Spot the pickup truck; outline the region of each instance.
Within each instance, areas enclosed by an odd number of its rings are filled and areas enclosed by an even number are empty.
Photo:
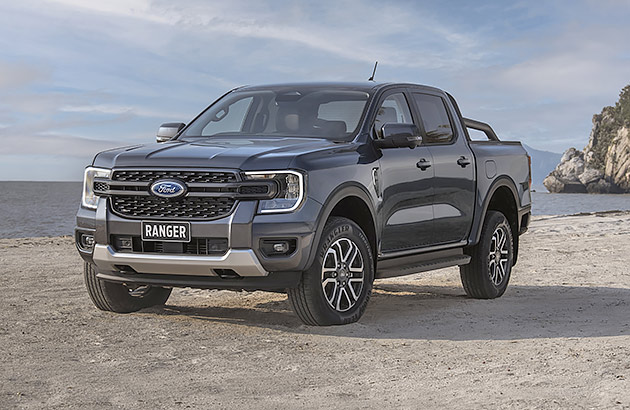
[[[362,316],[370,298],[374,280],[459,265],[464,291],[472,298],[492,299],[504,294],[518,254],[519,236],[527,230],[531,207],[531,164],[521,143],[500,141],[489,125],[462,117],[454,97],[440,89],[413,84],[368,82],[364,83],[304,83],[238,87],[224,94],[189,123],[164,123],[159,129],[156,143],[102,151],[85,170],[82,203],[77,215],[76,246],[85,263],[83,276],[92,302],[101,310],[124,313],[166,303],[173,287],[285,292],[296,315],[307,325],[334,325],[355,322]],[[484,138],[472,141],[470,129]]]

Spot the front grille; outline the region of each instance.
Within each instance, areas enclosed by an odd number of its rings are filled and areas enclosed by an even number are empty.
[[[248,195],[263,194],[267,194],[269,191],[269,187],[266,185],[244,185],[239,188],[239,193]]]
[[[93,190],[96,192],[105,192],[109,190],[109,185],[105,182],[96,181],[93,185]]]
[[[111,197],[111,205],[114,212],[124,217],[143,218],[174,218],[197,219],[212,219],[222,217],[227,215],[231,212],[236,200],[231,198],[211,197],[187,197],[176,201],[150,196],[130,196],[116,195]]]
[[[203,220],[217,219],[230,215],[239,200],[269,199],[277,193],[277,187],[275,181],[242,181],[238,172],[230,170],[175,169],[114,169],[110,179],[97,179],[94,183],[94,189],[97,195],[108,197],[111,211],[121,217],[132,218],[180,219]],[[177,180],[187,186],[187,193],[182,197],[172,199],[159,197],[151,192],[151,184],[157,181],[169,179]]]
[[[131,182],[152,182],[159,179],[177,179],[189,183],[229,183],[237,181],[236,174],[232,172],[214,171],[198,171],[170,170],[166,171],[162,170],[116,170],[112,176],[112,180],[116,181]]]
[[[148,253],[176,254],[199,255],[208,255],[217,256],[224,255],[228,249],[228,238],[205,238],[193,237],[189,243],[158,241],[143,241],[140,236],[112,235],[111,240],[111,244],[117,252]]]

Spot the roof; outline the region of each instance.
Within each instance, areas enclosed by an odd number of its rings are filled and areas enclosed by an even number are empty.
[[[386,87],[397,86],[413,86],[435,91],[442,91],[437,88],[423,85],[407,83],[383,83],[367,81],[362,82],[310,82],[288,83],[284,83],[261,85],[249,85],[237,88],[240,90],[254,91],[258,90],[283,89],[334,89],[373,92]]]

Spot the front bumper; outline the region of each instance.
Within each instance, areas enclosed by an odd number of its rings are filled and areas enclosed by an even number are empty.
[[[97,244],[94,248],[92,259],[99,270],[112,271],[130,271],[138,273],[173,274],[180,272],[187,275],[200,276],[214,275],[214,269],[231,269],[241,276],[267,276],[268,272],[263,267],[252,250],[240,250],[230,249],[224,256],[218,256],[158,255],[140,254],[117,252],[110,246]]]
[[[230,215],[220,219],[208,221],[191,221],[191,237],[222,237],[228,239],[228,251],[220,256],[117,251],[110,243],[114,235],[141,235],[141,221],[118,217],[109,210],[107,199],[100,197],[96,211],[80,208],[77,216],[76,239],[83,233],[93,235],[95,243],[91,249],[87,250],[77,246],[82,258],[96,266],[100,278],[104,280],[140,283],[159,283],[165,286],[189,286],[194,287],[275,289],[281,284],[294,283],[288,277],[299,279],[301,271],[306,269],[313,243],[321,205],[308,197],[299,209],[290,213],[256,215],[257,201],[240,201]],[[260,248],[262,239],[295,238],[296,248],[289,256],[266,257]],[[221,273],[224,269],[236,273],[236,277],[224,278]],[[277,280],[282,275],[282,281]],[[270,284],[265,286],[265,280]]]
[[[288,288],[294,288],[299,285],[300,275],[296,272],[272,272],[267,276],[263,277],[259,276],[253,277],[229,278],[223,278],[216,276],[200,276],[178,275],[154,274],[133,274],[126,272],[101,272],[96,275],[101,280],[117,283],[148,285],[167,287],[187,287],[205,289],[223,289],[256,291],[254,290],[276,291],[283,292]]]

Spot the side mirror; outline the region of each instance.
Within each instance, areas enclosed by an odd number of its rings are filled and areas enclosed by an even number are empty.
[[[404,123],[387,123],[382,126],[382,134],[383,138],[374,140],[374,144],[379,148],[383,149],[390,148],[401,148],[406,147],[412,149],[420,145],[422,141],[422,138],[419,130],[416,125]]]
[[[163,123],[159,128],[157,134],[156,139],[158,143],[165,142],[171,139],[181,131],[185,127],[185,123]]]

